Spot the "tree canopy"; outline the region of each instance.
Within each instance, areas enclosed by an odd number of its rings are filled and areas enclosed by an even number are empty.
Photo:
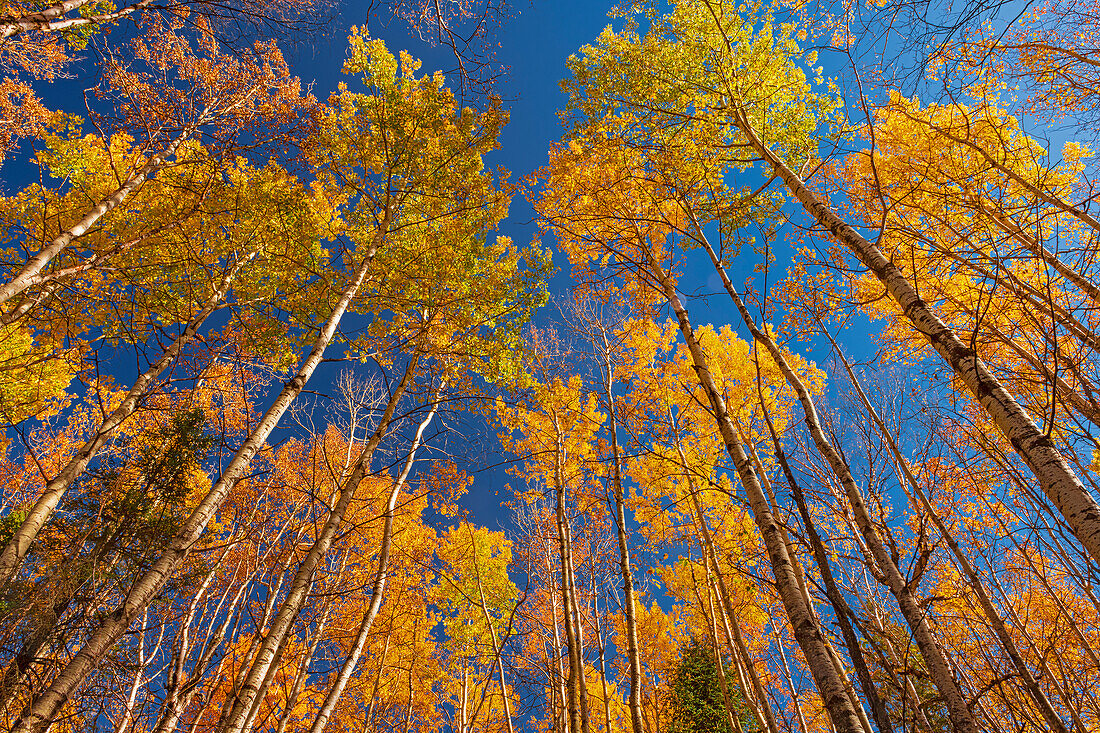
[[[557,140],[520,135],[545,164],[509,170],[510,77],[494,55],[519,7],[499,0],[372,1],[346,35],[341,82],[321,89],[296,58],[344,9],[314,0],[48,0],[0,5],[0,242],[0,726],[15,733],[483,733],[903,733],[1044,731],[1086,733],[1100,728],[1100,222],[1095,195],[1100,13],[1094,3],[746,3],[723,0],[644,1],[610,7],[607,27],[561,60]],[[58,101],[51,85],[73,76],[88,84],[82,103]]]

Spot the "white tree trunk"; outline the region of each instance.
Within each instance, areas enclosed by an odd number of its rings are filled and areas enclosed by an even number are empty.
[[[894,263],[887,259],[879,248],[864,238],[811,192],[794,172],[759,139],[743,111],[734,111],[734,119],[751,146],[772,168],[802,207],[877,276],[913,327],[924,336],[966,386],[1034,474],[1045,494],[1064,516],[1072,531],[1095,562],[1100,563],[1100,506],[1070,466],[1049,436],[1044,435],[972,348],[966,345],[921,298],[918,292]]]
[[[391,210],[388,206],[374,242],[320,330],[308,355],[238,450],[218,480],[168,543],[166,548],[148,571],[138,578],[121,604],[102,619],[50,686],[30,701],[12,728],[12,733],[40,733],[51,725],[56,715],[139,614],[156,598],[179,565],[192,549],[232,488],[247,470],[251,462],[290,405],[299,395],[321,361],[344,314],[354,298],[389,227]]]
[[[161,374],[174,362],[225,297],[241,268],[258,254],[254,251],[233,265],[203,306],[192,318],[181,334],[175,338],[157,361],[138,377],[121,402],[103,421],[93,435],[47,485],[27,516],[0,552],[0,587],[7,586],[16,574],[34,539],[53,514],[66,491],[85,470],[90,462],[117,432]]]

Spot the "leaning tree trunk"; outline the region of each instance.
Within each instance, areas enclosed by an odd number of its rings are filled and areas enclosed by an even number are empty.
[[[194,547],[230,491],[244,475],[253,459],[288,408],[301,392],[323,358],[340,322],[362,283],[389,227],[392,208],[387,207],[374,242],[320,330],[308,355],[238,450],[218,480],[171,539],[151,568],[138,578],[121,604],[103,618],[48,688],[32,698],[12,728],[12,733],[39,733],[49,727],[72,695],[87,678],[132,623],[159,594],[175,571]]]
[[[371,629],[382,605],[389,568],[389,559],[392,546],[394,515],[400,493],[405,486],[424,434],[438,410],[440,395],[445,386],[445,381],[432,396],[432,405],[428,414],[418,426],[401,472],[389,495],[384,514],[384,524],[375,577],[371,590],[370,602],[350,652],[342,665],[335,681],[326,695],[310,728],[310,733],[323,733],[339,699],[355,671]]]
[[[75,240],[82,236],[104,216],[127,200],[152,175],[165,166],[168,160],[190,136],[194,134],[201,124],[201,118],[200,123],[189,125],[173,138],[164,149],[150,157],[143,166],[133,173],[110,195],[100,200],[77,222],[61,233],[26,262],[19,272],[14,275],[10,281],[0,287],[0,304],[4,303],[38,282],[41,273],[55,257]]]
[[[254,251],[240,259],[231,267],[202,307],[191,319],[181,334],[174,339],[158,360],[137,378],[119,405],[102,422],[94,434],[46,486],[38,499],[0,553],[0,587],[6,587],[16,574],[34,539],[53,514],[65,493],[75,480],[81,476],[91,461],[118,431],[125,420],[134,412],[141,400],[159,377],[178,357],[182,351],[195,337],[201,327],[224,299],[240,269],[254,258],[258,252]]]
[[[750,146],[762,157],[806,211],[835,238],[852,252],[883,284],[911,325],[924,336],[966,386],[1036,477],[1042,490],[1064,517],[1075,535],[1095,561],[1100,563],[1100,506],[1070,466],[1051,438],[1040,431],[1032,419],[979,357],[975,350],[965,344],[922,298],[897,265],[885,256],[879,247],[864,238],[812,192],[784,161],[767,147],[757,135],[743,110],[735,110],[732,115],[734,123],[744,134]]]
[[[862,733],[863,727],[825,645],[822,631],[814,620],[798,586],[790,556],[779,532],[778,522],[764,493],[757,475],[740,440],[721,393],[710,372],[707,358],[693,331],[688,314],[680,300],[670,278],[660,265],[650,257],[648,265],[674,312],[689,351],[698,380],[710,403],[716,423],[727,451],[734,464],[765,545],[778,591],[797,641],[802,649],[826,710],[837,733]]]
[[[253,714],[253,708],[266,692],[293,624],[301,610],[313,581],[315,571],[330,549],[343,522],[344,516],[362,481],[369,473],[370,464],[374,453],[388,432],[396,407],[414,376],[420,361],[419,354],[413,354],[401,379],[391,395],[375,430],[368,440],[346,480],[322,530],[299,565],[288,591],[259,649],[223,728],[223,733],[246,733]]]
[[[960,546],[931,503],[900,450],[894,437],[870,402],[849,363],[830,334],[826,332],[865,410],[884,439],[904,480],[912,492],[912,497],[929,518],[949,548],[956,561],[956,565],[969,582],[969,586],[978,599],[979,605],[1016,670],[1051,731],[1058,733],[1068,733],[1068,729],[1039,685],[1037,680],[1018,649],[1007,628],[1006,624],[997,611],[976,569],[963,552]]]
[[[707,242],[706,247],[715,268],[746,326],[757,343],[765,348],[782,373],[787,383],[795,392],[803,412],[805,424],[817,449],[840,483],[852,509],[857,528],[867,544],[875,563],[879,567],[889,591],[894,596],[928,668],[931,679],[944,698],[953,726],[958,733],[979,733],[979,728],[968,706],[965,695],[955,679],[942,648],[933,633],[926,614],[915,597],[891,554],[884,545],[873,524],[865,503],[847,463],[823,433],[813,398],[799,376],[791,367],[773,339],[758,327],[733,285],[711,246]]]

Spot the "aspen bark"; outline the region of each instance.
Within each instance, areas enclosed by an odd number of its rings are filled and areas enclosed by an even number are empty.
[[[1100,506],[1072,469],[1050,437],[1042,433],[1033,421],[980,358],[923,300],[898,267],[886,257],[878,247],[864,238],[818,198],[784,162],[761,141],[742,109],[731,112],[734,123],[744,134],[749,144],[774,171],[794,197],[813,218],[875,274],[913,327],[924,336],[967,387],[1036,477],[1044,493],[1063,515],[1075,535],[1095,561],[1100,563]]]
[[[723,614],[724,623],[730,636],[729,642],[735,657],[741,659],[746,673],[752,684],[751,688],[756,699],[757,716],[760,723],[770,733],[778,733],[778,729],[773,711],[766,697],[750,656],[741,636],[740,630],[724,578],[717,561],[715,545],[699,500],[698,494],[687,463],[687,459],[677,434],[675,438],[676,447],[688,485],[694,511],[695,524],[701,536],[704,560],[708,569],[708,576],[712,574],[717,585],[714,590],[719,600],[719,609]],[[745,693],[745,701],[749,702],[751,698]]]
[[[707,606],[704,606],[697,589],[697,582],[693,582],[693,589],[707,624],[714,653],[715,662],[724,703],[731,728],[739,733],[745,733],[739,717],[735,710],[729,687],[725,668],[720,650],[721,646],[717,632],[717,624],[716,620],[717,612],[715,608],[713,583],[710,577],[710,569],[703,555],[706,572]],[[738,688],[742,699],[747,701],[747,695],[738,680]],[[696,581],[693,568],[693,581]]]
[[[604,364],[603,376],[605,396],[608,406],[610,441],[612,452],[612,477],[615,505],[614,510],[620,569],[623,581],[624,602],[624,613],[627,635],[626,645],[629,668],[629,693],[628,702],[633,733],[644,733],[641,710],[641,666],[638,645],[635,590],[627,534],[624,496],[621,473],[621,457],[617,436],[618,422],[612,389],[614,374],[611,351],[602,323],[600,331]]]
[[[798,642],[802,649],[826,710],[838,733],[860,733],[863,728],[825,646],[822,631],[814,621],[797,585],[791,559],[779,534],[778,523],[764,494],[758,477],[741,443],[732,420],[727,411],[724,399],[710,372],[707,358],[695,336],[687,313],[664,269],[650,257],[649,266],[674,312],[692,359],[699,382],[709,401],[725,447],[737,471],[767,551],[778,591]]]
[[[212,632],[209,637],[217,640],[213,643],[206,643],[196,662],[188,679],[184,680],[186,660],[190,653],[190,622],[186,623],[181,629],[178,640],[173,649],[173,656],[161,710],[153,728],[153,733],[174,733],[181,717],[193,698],[200,689],[201,681],[206,669],[222,641],[226,639],[238,605],[251,586],[253,577],[239,585],[221,623]],[[230,587],[228,587],[217,607],[215,619],[221,615]],[[197,606],[199,596],[195,597],[192,606]],[[193,618],[193,609],[189,609],[189,618]]]
[[[603,697],[604,729],[607,733],[611,732],[611,719],[609,693],[607,683],[607,676],[605,652],[605,648],[598,604],[598,590],[593,580],[593,613],[595,624],[596,640],[599,657],[601,681],[601,689]]]
[[[91,461],[117,432],[125,420],[134,412],[142,398],[165,370],[174,362],[225,297],[241,268],[256,256],[256,250],[235,262],[202,307],[192,318],[181,334],[174,339],[158,360],[137,378],[119,405],[103,421],[92,436],[46,486],[38,499],[0,553],[0,588],[8,586],[18,571],[34,539],[52,516],[66,491],[83,473]]]
[[[846,462],[825,435],[821,428],[814,401],[801,379],[789,365],[784,355],[772,338],[758,327],[708,243],[706,247],[715,268],[743,320],[756,342],[766,348],[787,382],[796,394],[804,415],[804,421],[817,449],[841,484],[852,510],[856,524],[912,632],[934,683],[944,698],[954,728],[960,733],[979,733],[979,728],[967,704],[965,696],[954,676],[942,648],[934,636],[926,615],[913,595],[907,582],[878,535],[859,489]]]
[[[200,122],[187,127],[168,143],[165,149],[153,155],[137,171],[132,174],[109,196],[103,199],[85,213],[83,217],[56,237],[26,262],[19,272],[7,283],[0,287],[0,304],[4,303],[33,285],[44,268],[62,251],[76,239],[83,235],[105,215],[120,205],[152,175],[164,167],[168,160],[190,136],[196,132],[205,114],[200,117]]]
[[[374,256],[390,224],[391,208],[387,207],[374,242],[343,292],[329,317],[322,326],[307,356],[237,452],[218,480],[168,543],[166,548],[147,572],[137,579],[124,600],[92,629],[87,639],[48,688],[44,690],[30,701],[13,727],[13,733],[39,733],[49,727],[60,710],[138,615],[156,598],[175,570],[192,549],[232,488],[244,474],[251,462],[290,405],[300,393],[319,364],[343,316],[365,278]]]
[[[561,638],[558,628],[557,595],[550,591],[551,610],[553,625],[553,632],[554,654],[556,659],[554,680],[555,698],[561,701],[561,709],[556,712],[556,717],[562,720],[563,726],[568,733],[575,733],[575,729],[566,726],[571,725],[572,719],[567,717],[568,703],[567,679],[561,664]],[[551,542],[548,537],[545,557],[547,570],[547,586],[548,590],[553,580],[553,573],[550,560],[551,556]]]
[[[480,609],[489,632],[495,659],[505,716],[509,733],[515,733],[511,709],[506,682],[501,650],[492,621],[487,609],[487,604],[479,569],[475,563],[475,574],[479,596]]]
[[[321,616],[311,632],[312,640],[305,658],[299,665],[290,691],[287,697],[286,708],[280,718],[275,733],[285,733],[290,719],[289,711],[294,709],[304,687],[306,678],[309,674],[309,668],[316,655],[319,646],[324,637],[324,633],[329,614],[332,608],[332,604],[327,602]]]
[[[781,665],[791,698],[795,708],[799,724],[799,728],[802,733],[809,733],[809,729],[806,722],[795,686],[788,662],[782,638],[775,623],[771,622],[771,628],[780,656]]]
[[[445,387],[445,382],[432,394],[432,405],[427,415],[418,426],[401,471],[388,498],[384,515],[384,523],[375,578],[372,585],[369,605],[351,649],[315,717],[309,733],[322,733],[326,728],[335,706],[355,671],[371,629],[382,605],[389,566],[389,559],[392,546],[394,515],[400,493],[406,484],[425,432],[438,410],[440,394]]]
[[[904,480],[918,501],[921,508],[930,519],[951,551],[957,566],[969,582],[969,586],[979,600],[979,605],[1016,670],[1051,731],[1058,733],[1068,733],[1066,726],[1055,710],[1017,648],[1002,618],[995,608],[978,573],[940,517],[912,472],[908,462],[902,454],[893,435],[888,429],[868,399],[849,363],[830,334],[825,332],[838,355],[865,410],[884,439]]]
[[[396,407],[414,376],[419,365],[420,357],[418,353],[411,357],[402,377],[391,395],[375,430],[368,440],[345,482],[322,530],[299,565],[288,591],[256,655],[251,668],[222,731],[226,733],[247,733],[253,703],[262,697],[270,683],[271,676],[277,665],[291,627],[301,610],[317,567],[328,552],[342,523],[348,506],[355,495],[362,481],[369,473],[369,467],[375,451],[388,432]]]
[[[568,539],[569,530],[565,513],[565,488],[563,444],[559,421],[555,411],[552,416],[556,436],[554,481],[556,498],[555,519],[561,567],[560,589],[563,601],[563,622],[570,664],[567,684],[569,697],[568,710],[571,733],[588,733],[588,723],[580,699],[585,693],[583,664],[575,619],[575,599],[573,591],[572,565]]]
[[[152,4],[152,0],[140,0],[133,4],[111,12],[66,18],[61,17],[67,13],[81,8],[88,4],[89,0],[65,0],[38,11],[24,14],[17,17],[12,16],[0,18],[0,47],[12,36],[30,32],[55,33],[86,25],[99,25],[117,20],[144,9]]]
[[[850,680],[850,675],[827,634],[823,640],[837,674],[845,682],[845,690],[859,718],[864,730],[868,733],[872,733],[872,726],[857,692]],[[756,467],[763,487],[774,512],[778,514],[780,510],[767,472],[757,453],[755,446],[749,443],[749,455]],[[794,562],[795,577],[807,607],[818,626],[822,626],[821,620],[817,613],[815,600],[811,595],[803,567],[800,562]],[[784,523],[779,523],[779,535],[787,547],[789,553],[793,555],[795,544],[791,541]],[[761,407],[766,409],[762,402]]]

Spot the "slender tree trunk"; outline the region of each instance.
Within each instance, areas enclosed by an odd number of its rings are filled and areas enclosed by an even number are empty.
[[[181,717],[200,688],[206,669],[223,640],[230,636],[229,628],[235,616],[238,605],[252,585],[251,579],[240,584],[223,618],[222,613],[223,603],[219,603],[213,618],[222,617],[222,621],[212,632],[209,637],[217,640],[213,643],[206,643],[193,667],[188,679],[184,679],[186,662],[190,652],[190,621],[182,626],[179,639],[173,652],[174,656],[160,712],[152,733],[174,733]],[[228,594],[223,594],[223,602]],[[196,595],[195,604],[199,601]]]
[[[857,485],[846,462],[825,435],[821,427],[813,399],[801,379],[789,365],[784,355],[769,335],[759,329],[708,242],[706,247],[715,268],[743,320],[757,343],[766,348],[787,382],[796,394],[804,415],[804,421],[817,449],[841,484],[851,506],[856,524],[912,632],[934,684],[943,696],[954,728],[960,733],[979,733],[979,728],[971,713],[964,694],[953,674],[942,648],[934,636],[926,614],[912,593],[909,585],[879,536]]]
[[[402,469],[389,495],[384,515],[384,523],[375,576],[371,591],[370,602],[350,652],[342,665],[334,683],[328,692],[310,728],[310,733],[323,733],[335,707],[356,668],[375,620],[381,608],[389,567],[389,559],[392,546],[394,515],[400,493],[406,484],[425,432],[438,410],[440,394],[445,387],[444,381],[433,393],[429,413],[418,426]]]
[[[71,696],[140,613],[156,598],[179,565],[192,549],[232,488],[243,475],[282,416],[302,390],[320,362],[345,312],[355,296],[388,229],[391,218],[391,203],[387,207],[372,247],[366,254],[316,338],[309,354],[239,449],[219,479],[168,543],[167,547],[149,570],[136,581],[121,604],[102,619],[50,686],[30,701],[13,727],[13,733],[39,733],[48,727]]]
[[[593,580],[593,615],[595,622],[596,639],[599,658],[603,704],[605,733],[611,733],[611,719],[609,693],[607,683],[607,676],[605,654],[605,646],[602,633],[602,628],[598,606],[598,594],[596,585]]]
[[[670,279],[661,266],[650,257],[649,266],[674,312],[692,359],[696,374],[709,402],[726,449],[735,466],[766,548],[778,591],[798,642],[802,649],[826,710],[838,733],[861,733],[863,727],[825,646],[822,631],[815,622],[799,590],[788,551],[779,534],[778,523],[764,494],[758,477],[741,443],[732,420],[726,409],[725,401],[710,372],[707,358],[695,336],[686,310],[680,300]]]
[[[160,358],[135,381],[120,404],[103,421],[93,435],[46,486],[41,495],[0,553],[0,587],[7,587],[16,574],[34,539],[53,514],[65,493],[75,480],[80,477],[93,459],[118,431],[126,419],[134,412],[141,400],[164,371],[177,359],[184,348],[191,343],[201,327],[225,297],[241,268],[253,259],[258,252],[254,251],[233,264],[203,306],[192,318],[184,330],[164,351]]]
[[[762,142],[753,129],[744,111],[737,110],[733,112],[734,122],[744,134],[749,144],[768,164],[803,208],[877,276],[913,327],[924,336],[966,386],[1034,474],[1045,494],[1064,516],[1073,532],[1096,563],[1100,563],[1100,506],[1072,469],[1050,437],[1041,432],[1034,422],[978,356],[921,298],[918,292],[895,264],[886,257],[878,247],[865,239],[818,198],[785,163]]]
[[[930,519],[951,551],[957,566],[969,582],[969,587],[976,595],[979,605],[1016,670],[1051,731],[1058,733],[1068,733],[1066,726],[1051,704],[1017,648],[1002,618],[995,608],[978,573],[940,517],[912,472],[907,461],[901,453],[896,441],[868,399],[849,363],[830,334],[826,331],[827,336],[834,347],[865,410],[884,439],[904,480],[903,485],[907,484],[915,498],[919,500],[919,506]]]
[[[475,575],[478,589],[480,609],[490,635],[497,670],[499,677],[499,682],[505,716],[509,733],[515,733],[511,709],[506,682],[501,650],[492,621],[487,609],[487,604],[479,569],[475,563]]]
[[[547,588],[551,601],[553,628],[554,653],[556,658],[554,684],[557,693],[555,697],[561,701],[561,708],[557,711],[557,715],[562,721],[564,727],[572,725],[572,718],[567,717],[567,712],[569,708],[569,696],[567,690],[568,682],[561,664],[561,638],[558,630],[557,595],[549,590],[553,581],[553,573],[550,560],[551,554],[550,546],[551,542],[548,538],[546,555],[547,577]],[[576,728],[566,727],[566,733],[577,733]]]
[[[277,726],[276,733],[285,733],[290,719],[289,713],[295,709],[309,673],[309,668],[323,639],[328,617],[332,609],[333,603],[326,603],[321,617],[310,634],[312,640],[305,658],[299,666],[291,689],[287,697],[286,704]],[[343,565],[346,565],[346,553]]]
[[[866,733],[872,733],[872,726],[857,692],[850,679],[850,675],[829,637],[825,634],[824,643],[837,674],[845,683],[845,689]],[[755,446],[749,443],[749,454],[756,468],[766,495],[775,513],[779,515],[780,509],[768,473],[757,452]],[[822,626],[821,618],[817,615],[816,601],[810,592],[808,583],[801,562],[793,562],[795,576],[807,607],[818,625]],[[794,555],[796,547],[791,540],[784,524],[780,522],[779,527],[780,537],[787,547],[789,554]],[[758,390],[760,385],[758,373]],[[765,407],[762,402],[761,407]]]
[[[386,661],[392,638],[393,617],[390,618],[389,631],[385,636],[385,641],[381,658],[375,678],[367,712],[364,718],[364,727],[368,730],[372,729],[372,724],[374,717],[380,684],[386,665]],[[464,702],[465,700],[465,675],[464,673]]]
[[[635,591],[626,524],[624,496],[621,473],[621,456],[617,438],[617,416],[612,389],[614,377],[611,349],[606,336],[606,331],[601,328],[602,343],[605,369],[603,375],[605,397],[608,405],[610,440],[612,451],[612,479],[614,495],[614,512],[620,569],[623,581],[625,623],[627,634],[626,643],[629,668],[629,693],[628,702],[633,733],[644,733],[641,711],[641,667],[638,643]]]
[[[576,654],[580,672],[580,683],[578,689],[578,699],[580,707],[582,729],[583,733],[588,733],[591,725],[588,701],[587,676],[585,672],[584,661],[584,646],[583,625],[575,567],[573,559],[572,530],[568,520],[566,526],[567,531],[565,536],[568,561],[570,599],[573,612],[572,621],[574,628],[574,637],[576,641]]]
[[[555,521],[561,566],[561,592],[563,600],[563,621],[570,664],[567,684],[569,696],[568,709],[571,733],[588,733],[588,722],[580,698],[586,693],[583,660],[580,649],[580,640],[577,635],[574,588],[569,538],[570,531],[565,506],[564,448],[559,420],[555,411],[552,416],[556,436],[554,481],[556,498]]]
[[[301,562],[287,593],[254,659],[252,666],[223,729],[224,733],[247,733],[253,702],[263,698],[293,623],[297,617],[305,600],[316,569],[330,548],[342,523],[347,509],[362,481],[369,473],[373,454],[387,433],[396,407],[412,380],[419,365],[420,355],[415,353],[410,359],[402,378],[392,393],[376,428],[357,459],[321,532]]]
[[[773,620],[771,626],[776,645],[780,655],[781,666],[795,710],[801,733],[810,733],[802,709],[798,693],[795,687],[785,651],[783,641],[776,625]]]
[[[780,464],[789,484],[808,536],[816,563],[822,576],[826,594],[833,608],[862,690],[869,702],[876,725],[881,733],[893,733],[893,728],[886,708],[874,684],[859,641],[849,620],[849,610],[832,573],[827,552],[810,515],[799,483],[795,480],[776,436],[773,431],[777,460]]]
[[[705,607],[697,589],[698,584],[693,571],[693,589],[707,625],[710,636],[724,704],[731,729],[741,733],[745,733],[740,718],[730,691],[726,672],[721,652],[722,647],[718,637],[716,619],[718,611],[715,607],[713,582],[711,576],[710,564],[706,562],[705,550],[700,542],[701,553],[703,554],[706,577],[707,603]],[[742,701],[748,701],[748,696],[738,681],[739,693]],[[763,723],[758,719],[762,731]]]
[[[735,658],[742,660],[741,664],[750,682],[758,713],[759,722],[767,729],[768,733],[780,733],[769,701],[766,697],[750,656],[742,638],[732,605],[732,601],[721,570],[717,561],[715,544],[706,521],[687,459],[677,433],[675,437],[676,447],[688,485],[694,511],[695,523],[700,534],[704,560],[708,569],[708,574],[712,576],[717,584],[715,591],[719,599],[719,608],[724,614],[724,621],[730,635],[729,643]],[[747,694],[744,699],[749,702]]]
[[[134,721],[134,712],[137,702],[138,693],[146,681],[146,669],[149,662],[156,654],[164,637],[166,627],[162,625],[160,632],[160,637],[155,647],[146,656],[145,641],[145,636],[148,630],[148,609],[142,616],[142,620],[138,635],[137,661],[134,680],[131,685],[124,708],[122,718],[115,728],[116,733],[129,733]]]
[[[160,170],[185,141],[196,132],[204,115],[200,115],[200,122],[186,127],[161,151],[153,155],[137,170],[133,173],[109,196],[101,200],[94,206],[77,222],[56,237],[26,262],[22,269],[6,284],[0,287],[0,305],[37,283],[41,273],[52,260],[73,241],[83,235],[105,215],[120,205],[152,175]]]

